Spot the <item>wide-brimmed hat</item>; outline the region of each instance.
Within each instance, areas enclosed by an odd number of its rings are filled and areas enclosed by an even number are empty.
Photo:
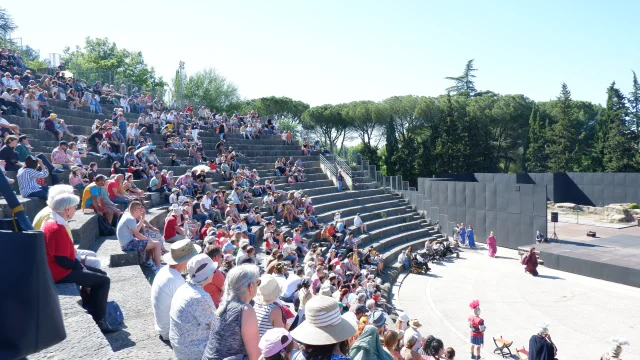
[[[192,243],[189,239],[177,241],[171,245],[170,252],[166,253],[162,258],[168,265],[176,265],[187,261],[201,252],[201,247]]]
[[[258,287],[257,294],[255,298],[256,303],[268,305],[279,299],[281,288],[278,282],[275,277],[269,274],[264,274],[261,278],[260,286]]]
[[[371,324],[375,326],[375,327],[379,329],[383,327],[386,323],[386,314],[381,310],[373,310],[369,316]]]
[[[339,343],[348,339],[356,333],[356,328],[346,319],[341,316],[340,308],[338,303],[334,298],[325,296],[312,297],[306,304],[305,309],[306,320],[297,327],[291,333],[292,337],[303,344],[312,345],[327,345]]]
[[[198,254],[190,259],[187,265],[187,271],[189,275],[189,280],[193,283],[197,284],[201,284],[213,274],[219,265],[211,259],[208,255],[204,254]]]
[[[177,204],[173,204],[171,208],[171,215],[181,215],[182,213],[181,209],[180,208]]]
[[[418,321],[420,320],[415,319],[411,319],[408,323],[408,325],[412,328],[416,329],[421,327],[423,325]]]

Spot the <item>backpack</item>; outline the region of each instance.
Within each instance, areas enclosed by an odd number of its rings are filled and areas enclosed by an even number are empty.
[[[523,257],[520,262],[522,266],[523,265],[526,265],[528,263],[529,255],[527,255]]]
[[[110,236],[115,235],[115,231],[114,229],[104,216],[99,216],[98,219],[99,235],[102,236]]]
[[[105,317],[104,321],[111,327],[115,329],[121,329],[124,325],[124,317],[120,307],[114,300],[107,302]]]

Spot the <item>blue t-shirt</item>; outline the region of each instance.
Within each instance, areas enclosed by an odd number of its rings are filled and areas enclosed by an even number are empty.
[[[92,195],[88,198],[87,199],[85,203],[85,208],[90,207],[92,204],[92,198],[93,196],[97,197],[101,197],[102,195],[102,188],[97,186],[93,186],[90,190],[90,195]]]

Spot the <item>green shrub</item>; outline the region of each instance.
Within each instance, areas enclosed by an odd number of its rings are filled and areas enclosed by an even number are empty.
[[[640,209],[640,206],[636,203],[633,203],[629,204],[629,205],[627,209]]]

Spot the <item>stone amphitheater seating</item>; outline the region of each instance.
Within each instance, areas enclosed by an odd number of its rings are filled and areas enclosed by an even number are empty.
[[[301,190],[312,199],[318,221],[324,224],[331,222],[336,210],[341,210],[345,226],[355,230],[353,219],[358,212],[369,227],[367,235],[356,232],[360,248],[372,246],[385,257],[384,296],[389,298],[392,284],[402,271],[396,257],[408,246],[422,247],[428,238],[441,237],[399,194],[390,194],[379,188],[360,169],[352,169],[357,185],[353,190],[338,193],[335,185],[323,171],[317,153],[302,158],[307,181],[288,185],[286,177],[274,175],[274,163],[277,158],[302,156],[301,151],[292,145],[283,145],[278,136],[265,136],[258,140],[245,140],[238,134],[227,134],[229,146],[245,156],[237,158],[241,165],[258,170],[261,180],[274,179],[279,191]],[[32,355],[32,359],[56,358],[93,359],[116,358],[120,359],[173,358],[172,350],[160,341],[155,333],[153,316],[149,305],[151,275],[146,268],[140,267],[137,255],[122,253],[115,237],[98,237],[96,216],[78,213],[71,223],[73,236],[80,248],[96,251],[111,279],[110,299],[119,303],[125,316],[126,329],[113,334],[102,335],[89,316],[78,305],[79,296],[74,286],[64,285],[57,286],[66,325],[67,339],[61,343],[40,353]],[[63,119],[74,134],[89,135],[94,119],[105,119],[103,115],[95,115],[88,111],[68,110],[63,102],[53,102],[50,109]],[[57,144],[52,134],[37,129],[36,120],[6,115],[7,120],[20,125],[22,132],[30,135],[35,152],[50,153]],[[162,228],[166,214],[166,199],[158,194],[147,194],[145,204],[152,209],[149,218],[156,227]],[[152,135],[158,157],[164,163],[169,163],[169,153],[176,153],[179,158],[188,156],[186,151],[162,150],[162,135]],[[31,218],[46,204],[42,200],[18,198]],[[210,153],[214,153],[218,135],[202,131],[199,136]],[[82,160],[86,164],[98,160],[99,173],[109,175],[108,163],[97,158],[87,157]],[[229,183],[214,174],[213,183],[215,188],[230,189]],[[4,200],[0,200],[0,218],[10,216],[10,210]],[[311,241],[318,241],[319,231],[306,231],[301,235]],[[160,167],[181,175],[191,166],[175,167]],[[130,123],[137,120],[137,114],[125,114]],[[114,107],[105,104],[103,112],[110,115]],[[254,226],[260,244],[263,229]],[[293,230],[289,224],[281,227],[287,234]],[[146,181],[138,180],[137,187],[146,188]],[[254,206],[262,206],[261,199],[254,199]],[[68,171],[61,175],[65,182],[68,178]]]

